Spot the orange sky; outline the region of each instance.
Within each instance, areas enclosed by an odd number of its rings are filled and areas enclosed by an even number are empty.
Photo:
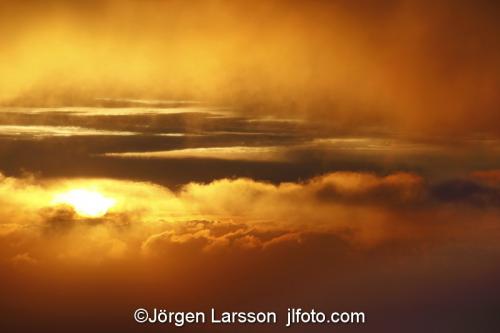
[[[7,332],[150,332],[174,327],[138,326],[130,316],[136,307],[165,307],[174,310],[206,310],[213,306],[230,311],[259,309],[281,311],[291,306],[368,312],[367,327],[341,327],[348,332],[429,332],[498,332],[500,200],[500,98],[497,92],[500,78],[499,5],[491,1],[383,1],[97,0],[5,0],[0,3],[0,325]],[[255,332],[255,327],[221,327],[221,332]],[[185,328],[182,332],[214,331],[211,326]],[[332,332],[329,326],[311,328],[311,332]],[[269,332],[283,332],[279,326],[269,328]],[[289,331],[304,332],[303,326]]]
[[[2,25],[0,97],[6,103],[68,104],[95,97],[153,97],[193,99],[231,105],[243,112],[286,115],[295,114],[322,120],[332,124],[365,124],[384,127],[410,134],[429,132],[436,134],[458,133],[469,135],[488,133],[498,135],[498,98],[495,88],[498,84],[498,28],[496,24],[496,5],[485,0],[469,4],[463,0],[443,3],[400,1],[354,4],[347,1],[268,1],[249,4],[241,1],[52,1],[4,2],[2,6]]]

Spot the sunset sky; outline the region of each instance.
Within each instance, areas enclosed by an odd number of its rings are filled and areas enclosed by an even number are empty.
[[[494,1],[375,1],[75,0],[0,1],[0,328],[4,332],[214,332],[214,326],[176,327],[142,326],[133,321],[132,312],[138,307],[193,311],[215,307],[229,311],[285,311],[291,306],[328,311],[366,311],[368,322],[359,326],[308,326],[285,329],[294,332],[495,332],[500,328],[500,241],[500,43],[499,4]],[[249,325],[217,328],[220,332],[259,332],[262,327]],[[282,332],[285,327],[269,325],[264,331]]]

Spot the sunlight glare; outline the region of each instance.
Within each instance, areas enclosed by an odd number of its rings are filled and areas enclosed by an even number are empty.
[[[116,204],[116,200],[104,196],[99,192],[82,189],[75,189],[67,192],[61,193],[55,196],[52,202],[54,204],[67,204],[73,207],[77,214],[84,217],[90,217],[95,218],[104,216],[108,211],[112,207]]]

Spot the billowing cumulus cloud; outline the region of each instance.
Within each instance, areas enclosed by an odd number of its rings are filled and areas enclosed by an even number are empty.
[[[164,252],[190,250],[194,254],[215,250],[226,251],[230,249],[264,250],[282,242],[301,242],[302,235],[313,233],[336,235],[347,242],[369,247],[392,240],[421,237],[441,229],[453,228],[445,216],[452,217],[462,227],[469,224],[468,219],[460,216],[464,212],[480,216],[486,223],[497,216],[498,187],[487,187],[471,180],[455,180],[432,185],[416,174],[400,173],[382,176],[367,173],[340,172],[323,175],[300,183],[282,183],[278,185],[245,179],[222,179],[207,184],[191,183],[174,192],[164,187],[148,183],[92,179],[80,179],[44,181],[33,178],[20,179],[3,176],[0,188],[2,192],[2,237],[7,245],[1,248],[4,260],[17,258],[25,254],[37,260],[71,259],[100,261],[110,257],[126,258],[128,254],[139,255],[156,255]],[[61,203],[53,199],[74,189],[92,190],[113,199],[113,204],[104,216],[83,216],[75,202]],[[477,208],[489,208],[486,213]],[[417,234],[429,228],[422,236]]]
[[[368,323],[363,326],[296,326],[290,332],[360,331],[365,332],[498,332],[500,184],[499,40],[498,5],[492,1],[422,1],[400,0],[365,1],[115,0],[6,0],[0,2],[0,327],[9,332],[141,332],[172,327],[141,326],[133,322],[131,312],[138,307],[178,310],[281,311],[291,306],[326,311],[367,311]],[[183,327],[181,332],[282,332],[284,327],[228,326]]]
[[[188,302],[204,309],[211,306],[232,307],[244,297],[247,305],[255,309],[281,309],[289,305],[276,293],[279,289],[287,294],[286,300],[303,306],[361,308],[376,319],[369,327],[382,330],[395,326],[406,327],[407,311],[400,308],[403,294],[408,305],[419,307],[429,303],[419,290],[442,296],[436,305],[446,317],[457,311],[476,317],[483,312],[469,311],[467,305],[478,295],[491,294],[491,284],[500,273],[493,268],[500,255],[497,240],[499,211],[495,200],[477,200],[479,187],[481,198],[499,185],[484,179],[494,178],[496,171],[480,171],[462,179],[435,184],[416,174],[396,173],[387,175],[353,172],[330,173],[301,182],[274,184],[245,179],[222,179],[208,183],[190,183],[174,191],[151,183],[100,179],[48,179],[2,177],[0,184],[0,264],[4,273],[0,287],[4,296],[0,304],[8,315],[6,324],[21,331],[32,331],[31,322],[18,321],[11,299],[25,308],[28,315],[51,316],[51,311],[63,312],[66,319],[58,322],[59,327],[70,328],[87,306],[98,311],[99,322],[134,331],[128,320],[131,309],[138,306],[156,306],[165,302],[171,308],[183,307]],[[117,200],[103,217],[80,216],[71,205],[53,203],[53,196],[77,188],[84,188]],[[475,190],[469,195],[443,196],[450,182],[460,182]],[[483,285],[463,293],[462,284],[472,279]],[[462,302],[449,303],[446,293],[461,291]],[[384,310],[401,311],[403,317],[388,321]],[[54,330],[50,322],[34,319],[38,329]],[[75,330],[96,329],[94,320]],[[326,294],[336,296],[333,301],[319,296]],[[32,298],[32,290],[44,293]],[[385,296],[373,298],[374,290]],[[50,306],[40,307],[45,302],[50,297]]]

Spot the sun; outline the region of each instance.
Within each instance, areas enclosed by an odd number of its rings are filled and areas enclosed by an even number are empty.
[[[76,213],[81,216],[95,218],[104,216],[108,211],[112,207],[116,204],[116,200],[105,196],[98,192],[84,189],[75,189],[63,193],[57,194],[52,201],[53,204],[67,204],[73,207]]]

